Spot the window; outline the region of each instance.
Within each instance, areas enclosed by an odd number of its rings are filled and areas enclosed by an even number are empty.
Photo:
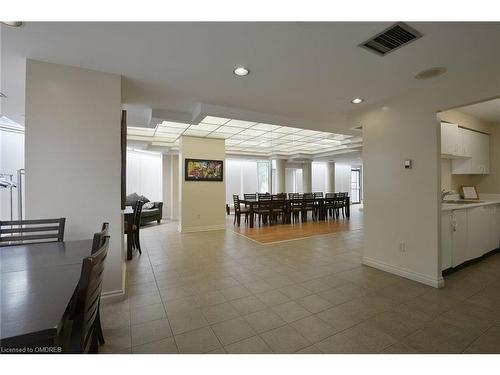
[[[361,203],[361,173],[360,168],[353,168],[351,171],[351,203]]]
[[[260,160],[232,159],[226,159],[225,179],[226,187],[226,203],[232,203],[233,197],[232,199],[233,194],[237,194],[241,197],[246,193],[254,193],[258,192],[263,193],[270,191],[270,171],[271,165],[270,161]]]
[[[267,161],[259,161],[258,163],[257,161],[258,181],[258,191],[259,193],[263,193],[270,192],[269,186],[270,168],[270,163]]]

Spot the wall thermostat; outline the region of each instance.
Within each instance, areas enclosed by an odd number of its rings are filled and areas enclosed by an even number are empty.
[[[412,167],[412,160],[409,159],[404,161],[404,165],[405,169],[411,169]]]

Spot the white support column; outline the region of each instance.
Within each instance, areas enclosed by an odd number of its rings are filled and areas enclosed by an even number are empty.
[[[328,161],[326,167],[326,192],[332,193],[335,192],[335,162],[331,161]]]
[[[171,195],[170,202],[171,202],[170,207],[170,216],[172,220],[179,220],[179,208],[180,204],[179,195],[179,189],[180,173],[182,172],[179,168],[179,155],[172,155],[171,158],[170,168],[171,170],[171,187],[170,191]]]
[[[282,159],[277,159],[275,160],[276,166],[276,185],[275,189],[274,189],[276,193],[281,193],[286,191],[285,170],[285,164],[286,160]]]
[[[311,193],[312,191],[312,162],[310,161],[306,161],[305,163],[304,161],[302,168],[303,188],[303,192],[306,193]]]

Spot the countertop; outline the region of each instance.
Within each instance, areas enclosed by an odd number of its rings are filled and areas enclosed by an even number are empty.
[[[442,211],[446,211],[471,208],[483,206],[496,204],[500,204],[500,194],[480,194],[480,202],[474,203],[458,204],[442,203]],[[445,200],[449,200],[460,199],[458,196],[447,196]]]

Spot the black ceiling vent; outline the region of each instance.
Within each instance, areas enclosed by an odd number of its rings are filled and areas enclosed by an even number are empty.
[[[359,45],[379,55],[383,56],[405,45],[422,37],[422,34],[403,22],[399,22]]]

